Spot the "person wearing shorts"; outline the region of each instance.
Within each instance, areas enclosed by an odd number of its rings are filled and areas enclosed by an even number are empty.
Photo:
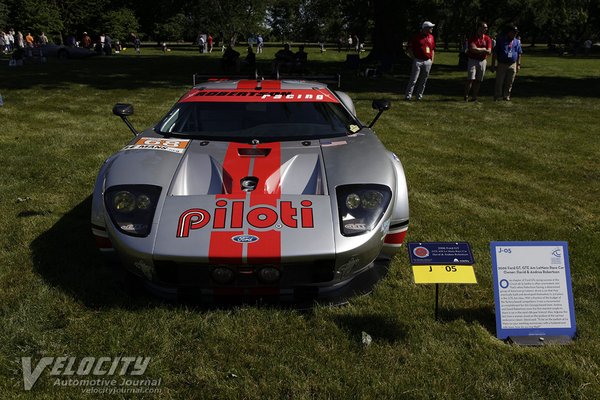
[[[485,74],[488,55],[492,53],[492,39],[486,34],[488,27],[485,22],[481,22],[478,26],[477,33],[468,39],[468,52],[467,75],[467,79],[465,84],[464,97],[464,101],[469,101],[469,95],[472,89],[471,101],[477,101],[480,86]]]

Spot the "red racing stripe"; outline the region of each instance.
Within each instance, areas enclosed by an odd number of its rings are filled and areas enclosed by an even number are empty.
[[[281,81],[277,80],[267,80],[261,82],[261,87],[262,89],[271,90],[277,90],[281,89]]]
[[[255,80],[240,80],[238,83],[237,89],[256,89],[257,85],[257,81]]]
[[[269,149],[270,151],[266,157],[256,157],[254,162],[253,175],[258,178],[259,185],[255,191],[251,192],[250,199],[250,207],[263,205],[277,208],[281,193],[280,186],[281,148],[281,143],[269,143],[256,146],[262,149]],[[259,241],[248,244],[247,254],[249,263],[254,264],[274,263],[277,264],[281,262],[281,231],[274,226],[267,230],[250,230],[250,234],[258,237]]]
[[[238,195],[237,197],[221,196],[216,196],[219,198],[246,198],[246,192],[242,190],[240,182],[242,178],[248,176],[251,158],[249,157],[240,157],[239,152],[239,148],[251,148],[253,147],[246,144],[232,142],[229,144],[223,164],[223,171],[225,191],[228,194],[234,194]]]
[[[250,157],[240,157],[238,153],[239,148],[252,147],[245,144],[237,143],[230,143],[227,150],[223,164],[224,189],[226,194],[217,195],[215,199],[242,200],[246,198],[247,193],[241,189],[240,180],[248,175],[250,166]],[[237,235],[243,235],[244,231],[220,231],[212,229],[209,246],[209,263],[241,264],[243,257],[243,244],[235,242],[231,238]]]
[[[231,238],[237,235],[242,235],[244,231],[217,231],[213,230],[211,234],[209,249],[209,262],[213,264],[242,264],[243,248],[243,244],[235,242]]]

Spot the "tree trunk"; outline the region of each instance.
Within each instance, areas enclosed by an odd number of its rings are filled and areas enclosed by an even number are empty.
[[[373,0],[374,14],[374,18],[373,47],[367,59],[371,61],[380,63],[384,67],[399,63],[404,63],[408,62],[408,57],[405,52],[403,44],[407,37],[408,14],[407,13],[408,6],[406,0]]]

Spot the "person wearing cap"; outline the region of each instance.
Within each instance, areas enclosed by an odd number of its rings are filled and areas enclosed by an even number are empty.
[[[469,94],[472,88],[473,94],[471,100],[476,102],[481,82],[482,82],[484,77],[486,69],[487,57],[492,53],[492,40],[486,33],[488,29],[487,23],[481,22],[478,27],[476,34],[468,39],[467,52],[468,57],[467,72],[467,80],[465,86],[465,91],[464,100],[469,101]]]
[[[422,25],[419,33],[409,41],[407,48],[408,54],[412,60],[412,65],[411,74],[405,92],[405,99],[410,100],[414,94],[418,101],[422,99],[423,94],[428,77],[434,60],[435,50],[435,40],[432,34],[434,24],[426,20]]]
[[[494,72],[496,69],[496,61],[498,62],[497,66],[495,86],[495,93],[494,98],[496,101],[502,99],[506,101],[510,101],[512,88],[516,74],[520,71],[522,50],[520,41],[516,37],[518,31],[517,27],[511,25],[505,29],[503,34],[499,35],[493,51],[491,71]]]

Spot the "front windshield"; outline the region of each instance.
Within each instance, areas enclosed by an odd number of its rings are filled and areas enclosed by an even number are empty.
[[[335,137],[358,131],[360,124],[340,103],[324,102],[184,102],[178,104],[155,126],[158,132],[166,135],[187,136],[210,140],[246,141],[256,139],[261,141],[306,140]]]

